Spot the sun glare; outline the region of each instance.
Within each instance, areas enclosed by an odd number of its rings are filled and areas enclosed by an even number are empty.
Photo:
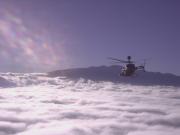
[[[18,61],[25,66],[30,67],[32,66],[33,68],[38,67],[43,69],[47,68],[51,68],[56,67],[58,63],[59,64],[61,60],[60,59],[62,54],[57,53],[55,48],[54,47],[58,45],[48,37],[47,39],[45,35],[41,32],[38,36],[37,32],[34,32],[26,26],[24,21],[19,17],[9,12],[5,11],[1,12],[2,17],[0,17],[0,48],[1,56],[4,57],[8,57],[12,59],[11,61],[13,61],[16,65],[16,61]]]

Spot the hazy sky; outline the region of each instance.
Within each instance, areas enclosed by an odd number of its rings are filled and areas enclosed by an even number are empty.
[[[141,63],[144,58],[148,58],[147,70],[163,72],[168,72],[180,75],[180,1],[178,0],[0,0],[0,71],[5,72],[10,71],[17,72],[50,71],[55,69],[77,67],[82,67],[104,65],[110,65],[110,63],[107,59],[109,56],[126,59],[127,55],[131,55],[135,60]]]

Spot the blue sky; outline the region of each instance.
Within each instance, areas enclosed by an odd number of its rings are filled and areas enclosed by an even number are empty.
[[[0,71],[3,72],[11,71],[14,72],[38,72],[49,71],[57,69],[76,67],[98,66],[101,65],[110,65],[110,63],[107,59],[108,56],[126,59],[127,55],[131,55],[139,64],[142,63],[143,59],[148,59],[147,70],[161,72],[168,72],[180,75],[180,63],[177,59],[180,58],[180,2],[177,0],[94,0],[14,0],[0,0],[0,62],[1,60]]]

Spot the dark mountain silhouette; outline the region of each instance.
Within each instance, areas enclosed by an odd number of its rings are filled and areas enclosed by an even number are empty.
[[[15,84],[11,82],[10,82],[7,80],[1,77],[0,78],[0,87],[4,87],[3,88],[7,87],[11,87],[15,86]]]
[[[99,67],[78,68],[62,70],[59,70],[47,73],[49,77],[54,77],[63,76],[67,77],[71,79],[76,79],[83,78],[88,80],[99,81],[109,81],[117,83],[125,83],[139,85],[155,85],[174,86],[180,86],[180,76],[172,75],[174,74],[155,72],[138,72],[136,75],[129,77],[120,76],[119,74],[121,69],[120,66],[108,66],[110,67],[104,66],[101,66]]]

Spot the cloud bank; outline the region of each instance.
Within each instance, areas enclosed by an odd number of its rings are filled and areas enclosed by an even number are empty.
[[[15,83],[18,87],[0,89],[0,135],[29,135],[33,134],[40,135],[145,135],[176,135],[180,134],[180,103],[179,105],[180,97],[180,87],[156,86],[139,86],[108,82],[97,82],[83,79],[75,80],[61,77],[51,78],[48,77],[44,74],[17,74],[1,74],[1,76],[7,80]]]

